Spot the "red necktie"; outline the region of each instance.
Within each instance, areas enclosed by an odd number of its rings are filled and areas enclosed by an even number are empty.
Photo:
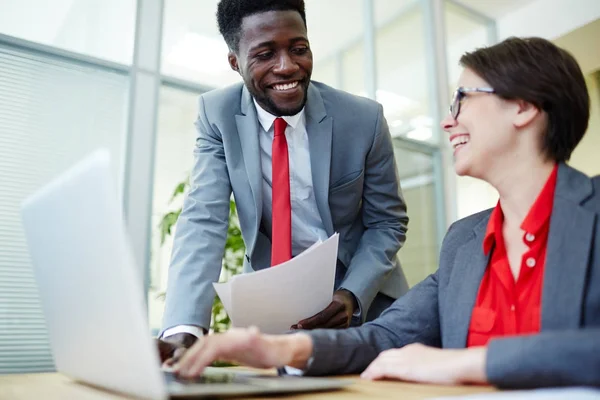
[[[288,149],[285,135],[285,131],[287,124],[282,118],[276,118],[274,122],[274,137],[272,147],[272,243],[271,266],[277,265],[291,259],[291,208],[290,191],[289,168]]]

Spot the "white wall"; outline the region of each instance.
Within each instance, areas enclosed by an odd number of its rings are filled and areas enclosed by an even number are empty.
[[[596,71],[600,70],[600,18],[566,35],[553,40],[555,44],[569,51],[577,60],[583,72],[586,76]]]
[[[537,36],[549,39],[555,39],[595,20],[600,18],[600,1],[596,0],[537,0],[503,17],[497,21],[498,35],[499,40],[512,36]]]
[[[600,162],[598,159],[598,149],[600,149],[600,86],[598,80],[591,74],[586,77],[586,81],[590,95],[591,104],[590,105],[590,118],[587,133],[573,153],[569,164],[587,174],[592,176],[600,174]]]
[[[600,19],[599,19],[553,41],[558,45],[568,50],[577,59],[583,72],[586,76],[586,81],[590,96],[590,118],[587,132],[583,139],[574,152],[569,164],[589,175],[600,175],[600,163],[597,156],[598,149],[600,149],[600,81],[596,76],[600,74],[600,38]]]

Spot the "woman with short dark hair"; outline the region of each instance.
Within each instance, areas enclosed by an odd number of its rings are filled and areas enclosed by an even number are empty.
[[[590,101],[584,77],[578,64],[571,54],[542,38],[516,38],[512,37],[495,46],[479,49],[461,56],[460,64],[483,79],[493,89],[493,93],[504,100],[520,100],[531,104],[543,114],[547,125],[542,129],[541,150],[548,159],[557,162],[566,162],[588,128]],[[459,94],[453,98],[459,101],[465,97],[465,93],[460,93],[459,87]],[[454,110],[458,112],[459,106]]]
[[[214,359],[233,359],[257,367],[290,365],[312,375],[361,373],[367,379],[394,379],[440,383],[485,383],[514,388],[574,385],[600,386],[600,177],[590,178],[565,164],[586,131],[589,117],[589,97],[581,70],[571,55],[545,39],[535,38],[510,38],[496,45],[465,54],[460,61],[464,68],[447,117],[441,122],[454,150],[456,173],[482,179],[498,189],[500,200],[495,208],[459,220],[450,227],[442,245],[439,270],[414,287],[373,322],[346,330],[318,330],[283,336],[261,335],[256,329],[238,330],[208,337],[188,351],[176,368],[182,375],[196,375]]]

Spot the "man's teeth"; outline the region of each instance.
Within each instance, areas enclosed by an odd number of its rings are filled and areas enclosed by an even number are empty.
[[[465,144],[469,142],[469,137],[465,135],[461,135],[452,139],[451,144],[453,148],[455,148],[460,145]]]
[[[282,84],[274,85],[274,89],[280,91],[288,90],[294,88],[298,85],[298,81],[293,82],[288,84]]]

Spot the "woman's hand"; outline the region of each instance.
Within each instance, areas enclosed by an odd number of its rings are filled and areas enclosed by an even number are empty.
[[[393,349],[382,352],[367,368],[361,375],[362,378],[373,380],[392,379],[426,383],[444,384],[487,383],[485,372],[485,364],[486,348],[482,347],[466,349],[440,349],[418,344],[411,344],[399,349]]]

